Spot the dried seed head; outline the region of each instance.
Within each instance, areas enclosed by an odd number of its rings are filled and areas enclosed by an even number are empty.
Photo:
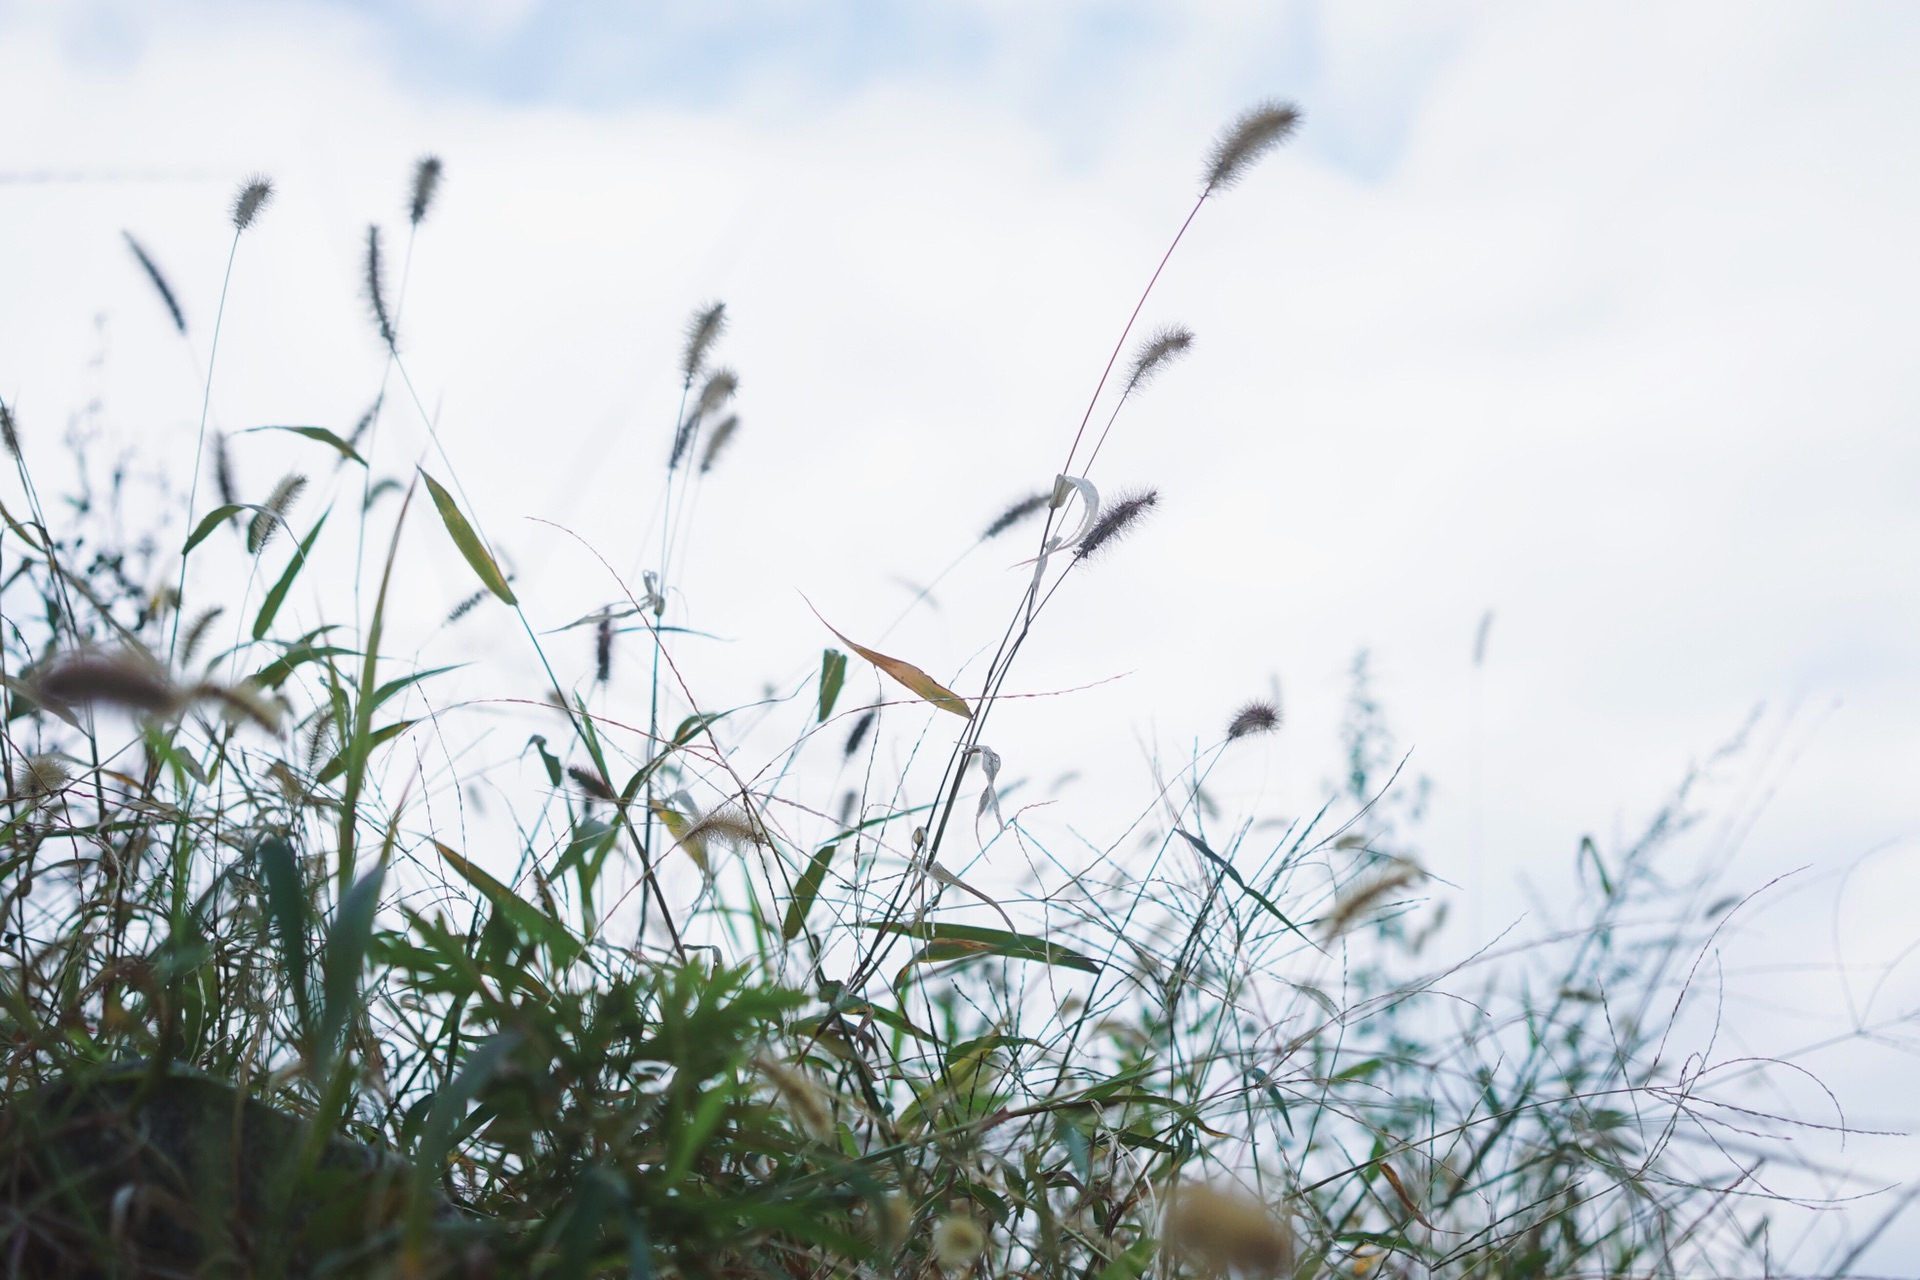
[[[1295,1249],[1293,1234],[1285,1220],[1259,1201],[1241,1193],[1200,1185],[1180,1187],[1171,1198],[1165,1215],[1164,1238],[1168,1245],[1203,1272],[1218,1274],[1232,1272],[1251,1277],[1277,1277],[1292,1271]]]
[[[914,1211],[911,1203],[906,1197],[896,1193],[887,1195],[877,1220],[883,1243],[894,1248],[904,1242],[911,1227]]]
[[[214,448],[214,464],[216,485],[222,504],[230,506],[238,504],[237,495],[226,432],[218,432],[215,437]]]
[[[726,326],[725,303],[716,301],[694,313],[687,324],[681,366],[685,381],[690,385],[703,369],[708,352],[723,333]]]
[[[767,844],[767,838],[761,826],[741,808],[729,805],[716,808],[688,826],[680,837],[683,843],[692,842],[703,844],[710,840],[718,839],[736,847]]]
[[[932,1254],[936,1262],[944,1269],[957,1269],[970,1263],[984,1251],[987,1242],[984,1230],[970,1217],[962,1212],[945,1215],[935,1224],[930,1241]]]
[[[867,734],[872,727],[877,716],[877,710],[870,708],[857,719],[846,742],[843,752],[843,758],[851,758],[859,749]]]
[[[713,428],[709,435],[699,469],[701,474],[707,473],[714,465],[719,455],[739,428],[739,415],[730,414]]]
[[[613,638],[613,630],[611,616],[603,614],[596,624],[596,680],[603,684],[609,680]]]
[[[330,706],[313,717],[308,729],[305,756],[306,769],[310,773],[317,772],[325,755],[329,754],[334,738],[332,731],[334,720],[334,711]]]
[[[59,704],[86,705],[100,703],[157,715],[168,715],[180,709],[183,697],[163,669],[146,654],[125,648],[117,651],[82,650],[57,658],[32,681],[35,695]]]
[[[1122,396],[1129,395],[1143,387],[1167,365],[1187,352],[1192,346],[1195,337],[1189,329],[1179,325],[1168,325],[1150,336],[1137,351]]]
[[[269,697],[259,687],[244,681],[236,685],[224,686],[209,682],[195,687],[190,693],[195,699],[203,698],[219,702],[228,720],[235,723],[243,719],[251,721],[270,733],[278,733],[283,707],[279,702]]]
[[[183,666],[192,660],[211,625],[224,611],[223,606],[214,606],[200,613],[189,625],[182,639],[178,650],[179,660]]]
[[[278,482],[265,502],[249,523],[246,542],[249,554],[259,554],[271,540],[275,532],[284,521],[286,513],[297,500],[307,485],[307,478],[296,473],[290,473]]]
[[[21,451],[14,414],[11,409],[4,401],[0,399],[0,442],[9,454],[17,460],[21,459]]]
[[[1289,138],[1299,124],[1300,112],[1293,104],[1276,101],[1269,101],[1257,105],[1242,114],[1216,142],[1209,156],[1205,177],[1205,194],[1231,187],[1257,161]]]
[[[365,286],[373,317],[380,337],[391,349],[395,344],[395,333],[384,296],[382,258],[378,225],[368,225],[365,267]]]
[[[29,799],[39,799],[56,793],[71,780],[71,772],[63,761],[51,754],[39,754],[25,758],[17,770],[15,789],[18,794]]]
[[[123,236],[160,296],[179,332],[184,335],[186,331],[184,316],[176,298],[168,283],[152,259],[131,233],[123,230]]]
[[[1273,732],[1281,725],[1281,713],[1276,704],[1268,700],[1255,700],[1249,702],[1239,709],[1230,721],[1227,731],[1227,740],[1232,741],[1248,736]]]
[[[1099,518],[1074,550],[1077,559],[1086,559],[1129,533],[1146,512],[1158,504],[1157,490],[1150,489],[1135,493],[1122,495],[1105,506]]]
[[[731,369],[723,368],[710,375],[703,387],[692,416],[697,420],[705,419],[732,399],[739,383],[737,376]]]
[[[449,624],[459,620],[480,603],[491,591],[486,588],[482,588],[459,602],[449,613],[446,620]]]
[[[616,800],[614,793],[599,776],[578,766],[568,766],[566,772],[588,797],[610,803]]]
[[[231,218],[237,232],[248,230],[259,213],[271,200],[273,193],[272,181],[262,175],[254,175],[247,180],[237,192],[232,205]]]
[[[981,536],[983,540],[992,539],[1048,505],[1050,495],[1037,493],[1010,505],[987,527]]]
[[[837,1132],[830,1096],[807,1073],[765,1055],[755,1058],[755,1065],[778,1093],[800,1128],[816,1141],[825,1144],[832,1142]]]
[[[409,212],[410,223],[415,226],[421,223],[430,209],[442,177],[442,163],[436,156],[427,155],[420,158],[415,165],[410,195]]]
[[[382,392],[363,414],[348,438],[348,443],[357,447],[360,441],[374,422],[382,405],[383,397]]]
[[[1419,883],[1427,877],[1424,869],[1409,859],[1395,857],[1391,859],[1384,870],[1337,898],[1333,910],[1319,922],[1324,938],[1335,938],[1349,931],[1370,911],[1393,893]]]

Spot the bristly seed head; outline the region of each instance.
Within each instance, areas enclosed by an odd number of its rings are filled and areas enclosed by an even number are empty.
[[[1129,396],[1152,380],[1166,365],[1183,355],[1191,348],[1194,338],[1193,332],[1178,324],[1164,327],[1148,338],[1137,351],[1123,394]]]
[[[272,200],[273,188],[271,180],[262,175],[254,175],[245,182],[235,196],[231,212],[232,222],[237,232],[244,231],[250,227],[260,212]]]
[[[693,313],[687,325],[681,366],[685,382],[690,385],[703,369],[708,352],[723,333],[726,326],[725,303],[717,301]]]
[[[439,158],[432,155],[425,155],[416,162],[412,183],[409,206],[410,223],[417,227],[428,213],[436,194],[442,175],[443,166]]]
[[[1281,723],[1281,713],[1276,704],[1269,700],[1252,700],[1239,709],[1230,721],[1227,731],[1227,740],[1232,741],[1248,736],[1273,732],[1279,728]]]
[[[7,453],[17,460],[21,460],[21,448],[15,418],[11,409],[4,401],[0,399],[0,445],[4,445]]]
[[[123,236],[160,296],[179,332],[184,335],[186,331],[186,325],[181,308],[173,292],[156,264],[131,233],[123,230]]]
[[[1322,934],[1325,939],[1335,938],[1351,930],[1362,918],[1391,894],[1422,882],[1427,877],[1424,869],[1410,859],[1395,857],[1388,860],[1386,868],[1364,883],[1351,889],[1338,897],[1332,911],[1319,922]]]
[[[380,337],[392,349],[396,341],[394,330],[384,296],[379,229],[376,224],[368,227],[365,272],[365,283],[368,297]]]
[[[154,660],[143,653],[129,649],[110,652],[84,649],[58,658],[36,676],[32,686],[37,695],[59,704],[84,705],[100,703],[157,715],[168,715],[182,707],[182,695],[165,672]]]
[[[265,502],[250,522],[247,531],[247,551],[256,555],[269,543],[280,524],[284,522],[285,515],[307,485],[307,478],[296,473],[290,473],[279,481]]]
[[[738,377],[731,369],[721,368],[711,375],[703,387],[693,415],[696,419],[705,419],[732,399],[738,387]]]
[[[930,1243],[932,1256],[942,1268],[951,1270],[966,1266],[983,1252],[987,1243],[985,1234],[974,1219],[962,1212],[943,1216],[934,1227]]]
[[[1269,101],[1257,105],[1242,114],[1216,142],[1209,156],[1205,179],[1204,195],[1227,189],[1237,182],[1254,163],[1287,140],[1297,127],[1302,115],[1294,104],[1277,101]]]
[[[596,626],[596,681],[603,684],[609,681],[613,638],[613,629],[611,617],[603,613]]]
[[[481,588],[457,604],[448,614],[446,622],[450,624],[459,620],[479,604],[487,596],[491,593],[489,588]]]
[[[1164,1223],[1164,1241],[1180,1258],[1204,1273],[1224,1274],[1230,1271],[1246,1277],[1279,1277],[1293,1270],[1296,1245],[1288,1222],[1267,1206],[1242,1193],[1198,1184],[1180,1187],[1170,1196]]]
[[[71,770],[57,757],[50,754],[28,756],[19,767],[15,781],[15,791],[26,799],[37,800],[56,793],[71,780]]]
[[[872,727],[877,716],[877,710],[870,708],[857,719],[846,742],[843,752],[843,758],[851,758],[859,749],[867,734]]]
[[[237,492],[232,469],[227,433],[219,432],[215,436],[214,450],[215,481],[222,504],[229,506],[238,505]]]
[[[224,606],[214,606],[200,613],[186,630],[180,643],[179,652],[179,661],[183,666],[191,662],[193,657],[211,625],[224,611]]]
[[[1037,493],[1009,505],[981,534],[982,540],[992,539],[1048,505],[1050,495]]]
[[[1158,501],[1157,490],[1150,489],[1135,493],[1122,495],[1106,505],[1099,518],[1075,550],[1076,559],[1084,560],[1094,555],[1104,547],[1125,536],[1149,510],[1155,507]]]
[[[589,798],[612,803],[616,798],[607,785],[599,776],[578,766],[568,766],[566,772]]]
[[[699,468],[700,473],[704,475],[714,466],[721,452],[739,428],[739,418],[737,414],[730,414],[713,428],[709,435]]]

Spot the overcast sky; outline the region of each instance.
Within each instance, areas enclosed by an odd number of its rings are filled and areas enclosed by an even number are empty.
[[[1128,411],[1100,462],[1102,487],[1155,483],[1163,501],[1149,528],[1073,588],[1015,682],[1034,692],[1118,677],[1090,691],[1011,708],[993,735],[1012,772],[1092,775],[1084,797],[1145,792],[1149,753],[1184,758],[1246,697],[1281,688],[1289,723],[1231,783],[1280,815],[1310,808],[1339,769],[1336,730],[1352,654],[1369,649],[1389,722],[1435,789],[1422,851],[1457,891],[1457,937],[1484,936],[1529,909],[1518,875],[1563,898],[1582,833],[1611,846],[1762,707],[1748,751],[1717,767],[1704,833],[1743,832],[1734,888],[1808,868],[1762,903],[1730,954],[1729,1020],[1752,1049],[1791,1051],[1848,1025],[1848,987],[1913,941],[1920,756],[1919,253],[1920,8],[1907,5],[716,3],[490,0],[0,4],[0,390],[49,449],[69,411],[98,396],[108,429],[164,458],[190,450],[200,382],[118,237],[132,229],[172,277],[203,353],[229,244],[224,204],[247,172],[271,173],[280,198],[241,248],[213,399],[218,424],[354,423],[381,375],[358,286],[367,223],[403,247],[402,187],[416,155],[441,154],[448,182],[412,256],[401,346],[470,495],[548,626],[604,603],[610,588],[579,544],[528,517],[562,522],[624,572],[635,566],[675,411],[678,326],[702,299],[728,300],[743,433],[703,494],[684,601],[689,622],[732,642],[689,660],[717,705],[794,674],[827,641],[799,593],[855,639],[875,636],[1007,501],[1048,483],[1131,302],[1192,201],[1206,144],[1238,108],[1276,94],[1305,108],[1299,140],[1202,213],[1144,316],[1194,328],[1195,352]],[[934,672],[973,671],[1019,583],[1018,546],[973,554],[888,644]],[[1854,1093],[1858,1124],[1911,1121],[1874,1083],[1911,1066],[1849,1049],[1808,1064]],[[470,589],[457,560],[423,546],[439,575],[409,606],[435,618]],[[284,465],[283,443],[241,445],[242,477],[263,489]],[[1871,1014],[1914,1008],[1920,984],[1899,970]],[[1896,1178],[1920,1173],[1920,1143],[1883,1151]],[[1103,839],[1125,824],[1087,811],[1073,819]],[[1761,971],[1783,957],[1821,967],[1811,978]],[[1491,609],[1483,666],[1472,664],[1476,628]]]

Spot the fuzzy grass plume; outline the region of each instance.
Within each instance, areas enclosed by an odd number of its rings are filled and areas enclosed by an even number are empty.
[[[172,289],[157,265],[145,249],[131,233],[123,230],[123,237],[161,299],[178,332],[184,336],[187,327],[182,310]]]
[[[717,423],[709,433],[698,471],[703,475],[709,472],[738,430],[740,423],[738,414],[731,414]]]
[[[1150,336],[1137,350],[1122,396],[1129,396],[1146,385],[1168,365],[1188,352],[1193,344],[1194,336],[1184,325],[1168,325]]]
[[[255,175],[246,180],[236,193],[231,206],[231,220],[236,232],[244,232],[252,226],[258,216],[271,201],[274,191],[271,180],[262,175]]]
[[[1124,494],[1104,504],[1097,519],[1075,548],[1075,557],[1080,560],[1089,559],[1130,534],[1149,511],[1157,506],[1159,499],[1158,491],[1153,488]]]
[[[986,528],[981,535],[982,541],[993,539],[1046,507],[1050,500],[1050,495],[1043,493],[1035,493],[1009,505]]]
[[[687,322],[681,362],[681,369],[685,384],[690,386],[703,370],[709,352],[724,332],[727,323],[725,302],[716,301],[696,311]]]
[[[1290,138],[1299,125],[1301,113],[1294,104],[1269,100],[1246,111],[1234,121],[1216,142],[1209,156],[1204,176],[1204,195],[1225,190],[1236,184],[1255,163]]]
[[[1226,737],[1229,742],[1246,737],[1277,731],[1281,723],[1281,713],[1276,703],[1270,700],[1260,699],[1250,701],[1237,710],[1228,725]]]
[[[249,554],[258,555],[271,541],[276,531],[285,521],[287,513],[302,494],[308,483],[306,476],[290,472],[279,481],[249,523],[246,538],[246,546]]]
[[[17,461],[22,460],[21,448],[15,416],[12,408],[4,400],[0,400],[0,446],[4,447],[7,453]]]
[[[396,343],[395,332],[385,295],[383,260],[380,241],[380,231],[378,225],[368,225],[366,243],[364,285],[371,312],[382,341],[391,349]]]
[[[429,154],[422,157],[416,162],[411,184],[408,212],[410,224],[416,227],[424,220],[431,208],[442,178],[443,166],[439,157]]]

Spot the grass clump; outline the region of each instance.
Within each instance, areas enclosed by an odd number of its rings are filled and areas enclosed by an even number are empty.
[[[1126,844],[1074,856],[1003,800],[1015,787],[985,736],[1026,640],[1095,552],[1112,553],[1159,499],[1152,489],[1103,500],[1090,472],[1121,408],[1193,342],[1184,327],[1162,327],[1108,386],[1154,285],[1142,292],[1051,485],[1005,508],[973,545],[1040,522],[986,668],[960,693],[903,659],[840,639],[893,683],[881,703],[841,710],[850,657],[838,648],[756,709],[714,710],[680,680],[674,612],[696,496],[736,428],[737,375],[713,363],[730,317],[716,301],[688,322],[648,570],[574,625],[592,632],[591,660],[574,673],[528,614],[413,389],[394,339],[405,289],[388,292],[377,230],[369,230],[366,287],[388,372],[415,412],[410,445],[375,429],[387,387],[349,438],[308,427],[360,519],[274,539],[308,480],[292,472],[256,507],[236,502],[225,434],[212,437],[220,506],[189,509],[182,564],[152,539],[120,545],[120,513],[82,505],[56,530],[23,461],[0,535],[6,823],[0,846],[1,1179],[10,1191],[0,1255],[28,1275],[726,1276],[1674,1275],[1750,1262],[1767,1239],[1717,1138],[1734,1122],[1706,1093],[1713,1060],[1668,1048],[1705,922],[1652,868],[1685,799],[1610,860],[1594,849],[1583,926],[1531,953],[1518,987],[1500,967],[1469,1003],[1442,996],[1454,970],[1429,971],[1410,793],[1379,774],[1384,732],[1360,690],[1347,789],[1313,816],[1274,828],[1217,818],[1205,787],[1226,753],[1281,725],[1275,702],[1249,701],[1144,809]],[[403,661],[388,607],[405,586],[400,534],[407,520],[437,522],[475,576],[443,625],[487,616],[517,634],[549,687],[516,704],[530,731],[517,758],[428,775],[412,745],[459,735],[479,712],[437,692],[455,675]],[[1293,108],[1269,104],[1238,121],[1209,159],[1201,202],[1224,191],[1295,128]],[[333,540],[352,548],[336,617],[294,630],[281,607]],[[1031,875],[989,878],[959,853],[963,829],[1028,855]],[[443,175],[428,157],[409,187],[410,229],[419,229]],[[272,191],[255,179],[234,200],[235,250]],[[434,818],[483,791],[508,797],[508,816]],[[894,778],[877,767],[887,733],[922,748]],[[187,563],[221,553],[248,567],[235,582]]]

